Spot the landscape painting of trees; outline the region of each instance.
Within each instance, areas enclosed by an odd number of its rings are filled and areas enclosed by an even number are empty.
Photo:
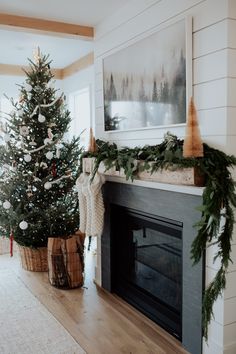
[[[124,130],[144,128],[186,123],[186,35],[185,22],[186,21],[182,20],[145,38],[107,57],[103,61],[104,108],[104,119],[105,131]]]

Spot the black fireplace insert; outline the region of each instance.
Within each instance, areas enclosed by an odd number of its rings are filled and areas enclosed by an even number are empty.
[[[127,301],[180,340],[182,339],[182,232],[183,226],[181,222],[176,221],[139,211],[116,205],[111,205],[111,248],[112,252],[111,257],[111,290]]]

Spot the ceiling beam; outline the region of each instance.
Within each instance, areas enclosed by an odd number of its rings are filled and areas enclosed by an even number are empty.
[[[63,79],[76,73],[87,68],[88,67],[94,64],[94,54],[95,53],[91,52],[90,53],[79,59],[73,63],[64,68],[60,69],[51,69],[55,79]],[[25,74],[24,70],[29,72],[30,68],[29,66],[12,65],[8,64],[0,64],[0,75],[22,76],[26,75]]]
[[[28,71],[30,69],[28,66],[24,66],[5,64],[0,64],[0,75],[19,76],[24,76],[25,74],[24,70]],[[55,79],[62,79],[62,77],[63,69],[52,69],[52,73],[53,73]]]
[[[79,59],[73,63],[66,67],[62,69],[62,79],[63,79],[76,73],[77,72],[82,70],[94,64],[94,54],[95,53],[91,52],[90,53],[83,57]]]
[[[35,18],[19,16],[10,14],[0,13],[0,25],[25,28],[33,30],[37,30],[45,32],[50,32],[60,34],[67,34],[74,35],[88,39],[93,39],[94,35],[94,28],[92,27],[80,25],[61,22],[54,21]]]

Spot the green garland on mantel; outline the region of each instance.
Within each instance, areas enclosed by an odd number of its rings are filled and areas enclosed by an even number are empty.
[[[98,169],[100,163],[102,160],[107,170],[115,166],[117,171],[123,168],[127,179],[133,180],[140,169],[140,164],[138,168],[137,160],[142,160],[141,168],[152,173],[161,169],[171,168],[172,170],[178,168],[197,167],[205,176],[205,187],[203,193],[203,203],[198,209],[201,213],[201,220],[194,225],[197,230],[197,234],[191,246],[191,257],[194,264],[198,263],[203,255],[207,247],[211,245],[218,245],[217,252],[214,257],[214,261],[220,259],[220,267],[215,277],[208,286],[203,295],[203,310],[202,314],[203,330],[204,337],[207,339],[208,335],[208,325],[213,316],[213,304],[225,288],[226,284],[226,274],[230,262],[231,244],[234,221],[233,207],[236,207],[236,200],[235,183],[231,175],[230,168],[236,165],[236,157],[227,155],[223,152],[204,144],[204,157],[196,158],[183,158],[183,140],[180,140],[174,135],[167,133],[163,142],[159,145],[118,149],[116,144],[112,144],[101,140],[96,140],[98,150],[94,153],[85,152],[81,157],[95,157],[95,164],[93,173],[95,174]]]

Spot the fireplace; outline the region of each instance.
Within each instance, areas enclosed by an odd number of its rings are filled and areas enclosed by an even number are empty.
[[[182,309],[182,223],[164,218],[114,205],[111,205],[111,241],[113,245],[112,250],[111,290],[116,293],[176,337],[181,340],[182,332],[182,319],[181,315]]]
[[[184,347],[192,354],[202,354],[202,324],[201,320],[202,304],[202,295],[204,280],[204,260],[195,266],[192,265],[191,254],[191,245],[197,232],[193,226],[200,218],[200,214],[197,208],[202,202],[202,195],[178,192],[178,188],[167,190],[123,183],[107,182],[104,186],[105,216],[104,230],[101,240],[101,267],[102,287],[111,292],[115,293],[181,341]]]

